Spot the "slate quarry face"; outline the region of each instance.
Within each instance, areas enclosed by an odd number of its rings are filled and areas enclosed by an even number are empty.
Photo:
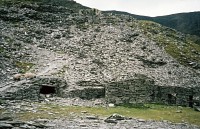
[[[186,50],[194,49],[190,53],[194,59],[197,59],[195,66],[199,63],[199,53],[194,44],[185,42],[182,37],[186,38],[186,35],[180,33],[172,29],[155,24],[146,21],[142,22],[125,15],[104,14],[96,10],[84,7],[72,0],[68,1],[62,0],[53,1],[45,1],[45,3],[26,3],[22,2],[12,3],[11,1],[0,7],[0,23],[0,27],[3,31],[0,34],[0,55],[0,83],[1,89],[6,89],[4,93],[0,95],[7,99],[26,99],[37,100],[46,95],[53,95],[66,98],[69,97],[79,97],[83,99],[104,98],[110,103],[114,103],[118,104],[125,103],[135,103],[156,102],[170,104],[177,104],[191,106],[199,102],[200,71],[191,67],[180,64],[173,56],[166,52],[165,47],[168,46],[173,49],[169,50],[180,54],[184,62],[191,62],[190,58],[186,58],[183,52],[178,51],[188,44],[191,46]],[[14,83],[10,78],[14,74],[27,71],[32,71],[39,77],[32,80],[22,80]],[[163,36],[168,40],[161,46]],[[152,28],[152,33],[147,29]],[[147,27],[142,23],[147,23]],[[153,39],[157,37],[159,41]]]

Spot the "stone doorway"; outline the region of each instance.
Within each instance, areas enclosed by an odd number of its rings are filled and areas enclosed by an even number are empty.
[[[176,104],[176,96],[175,96],[172,94],[168,94],[168,104]]]
[[[189,95],[189,102],[188,100],[189,107],[193,108],[193,96],[191,95]]]
[[[44,95],[49,94],[56,94],[56,87],[55,86],[43,85],[40,87],[40,94],[46,94]]]

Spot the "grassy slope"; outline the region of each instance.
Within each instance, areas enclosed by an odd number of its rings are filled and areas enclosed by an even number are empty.
[[[173,28],[180,31],[184,33],[193,34],[191,35],[196,35],[200,36],[200,12],[191,12],[189,13],[182,13],[170,15],[165,16],[161,16],[153,18],[153,22],[154,21],[168,27]]]
[[[196,44],[194,39],[189,35],[185,35],[178,32],[173,29],[162,26],[159,24],[149,21],[140,20],[139,23],[140,28],[143,30],[144,34],[148,36],[149,38],[153,40],[160,45],[160,46],[165,48],[166,52],[176,59],[182,64],[186,66],[190,65],[189,64],[189,62],[195,62],[199,64],[200,64],[200,45]]]

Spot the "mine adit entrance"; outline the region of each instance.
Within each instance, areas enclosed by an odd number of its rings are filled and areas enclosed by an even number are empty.
[[[44,95],[49,94],[56,94],[57,92],[57,90],[55,86],[47,85],[40,85],[40,94],[46,94]]]
[[[193,104],[194,104],[193,100],[193,96],[191,95],[189,95],[189,99],[188,104],[189,102],[189,107],[193,108]]]
[[[167,95],[168,97],[168,104],[176,104],[176,94],[169,94]]]

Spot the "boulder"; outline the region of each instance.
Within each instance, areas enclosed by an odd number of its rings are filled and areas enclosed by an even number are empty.
[[[105,119],[104,122],[108,123],[112,123],[117,124],[117,120],[113,119]]]
[[[118,121],[123,120],[127,120],[132,118],[127,118],[121,115],[117,114],[114,114],[110,116],[104,120],[104,122],[109,123],[113,123],[117,124]]]
[[[126,120],[127,118],[121,115],[117,114],[114,114],[110,116],[106,119],[110,119],[121,120]]]
[[[11,124],[1,123],[0,124],[0,129],[12,129],[13,127]]]
[[[194,109],[196,111],[200,112],[200,107],[195,106]]]
[[[111,103],[110,103],[109,102],[108,107],[113,107],[111,108],[115,107],[115,104]]]

